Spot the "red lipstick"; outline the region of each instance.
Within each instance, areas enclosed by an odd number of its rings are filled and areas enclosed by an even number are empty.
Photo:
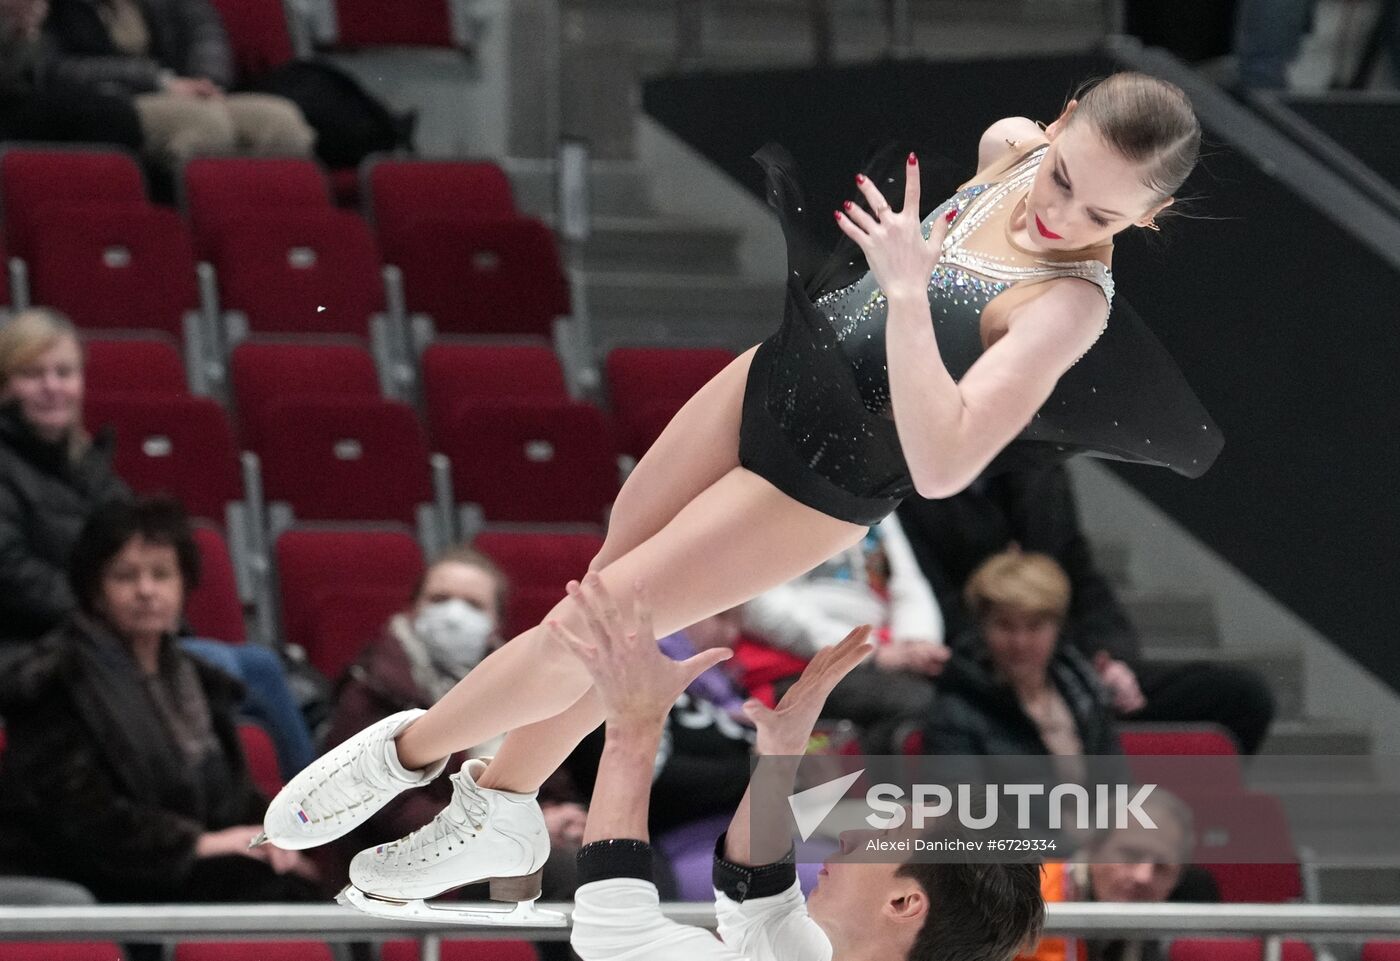
[[[1049,239],[1064,239],[1059,235],[1048,230],[1041,221],[1038,215],[1034,215],[1034,220],[1038,230],[1043,236]]]

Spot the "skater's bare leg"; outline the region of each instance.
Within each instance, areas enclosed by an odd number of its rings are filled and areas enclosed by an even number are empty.
[[[739,356],[696,393],[680,410],[629,475],[615,500],[605,543],[588,567],[592,571],[600,570],[660,531],[694,498],[738,465],[738,441],[743,397],[754,347]],[[482,782],[484,786],[503,786],[492,780],[497,771],[509,771],[514,782],[529,785],[543,782],[573,746],[602,721],[590,698],[571,707],[565,700],[558,704],[559,715],[536,722],[510,735]],[[541,752],[546,743],[554,747]]]
[[[582,697],[562,713],[511,731],[490,761],[488,769],[476,779],[479,786],[492,789],[525,792],[534,791],[556,771],[581,740],[597,727],[604,720],[603,709],[594,690],[590,687]]]
[[[868,528],[833,518],[791,499],[753,473],[737,466],[690,502],[662,530],[597,573],[612,596],[628,596],[635,581],[646,583],[658,637],[734,606],[806,572],[839,551],[858,543]],[[560,713],[580,699],[590,686],[588,676],[575,659],[559,655],[538,626],[518,636],[478,666],[398,739],[399,760],[410,769],[424,767],[458,750]],[[536,750],[561,761],[579,737],[575,729],[554,736],[542,728]],[[580,635],[587,629],[580,608],[566,597],[549,614]],[[531,791],[538,783],[524,783],[503,769],[494,775],[501,785]]]

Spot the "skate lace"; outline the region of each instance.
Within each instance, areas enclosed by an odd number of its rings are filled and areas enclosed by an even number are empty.
[[[485,821],[489,814],[489,803],[475,784],[458,773],[449,776],[455,786],[451,803],[430,822],[401,839],[385,847],[385,853],[396,863],[402,860],[412,860],[415,855],[433,849],[444,841],[450,840],[463,844],[483,830]]]
[[[339,767],[335,768],[317,786],[317,790],[302,802],[303,809],[314,822],[340,816],[356,809],[377,794],[390,790],[392,786],[381,765],[375,763],[373,751],[385,749],[383,743],[376,741],[368,744]],[[368,795],[363,791],[366,785],[374,792]]]

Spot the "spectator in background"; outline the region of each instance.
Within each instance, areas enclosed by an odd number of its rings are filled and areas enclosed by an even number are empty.
[[[933,678],[939,675],[948,656],[944,642],[944,625],[935,594],[919,567],[897,518],[892,515],[872,528],[862,543],[839,554],[806,575],[756,597],[743,607],[742,628],[746,637],[795,656],[789,676],[774,686],[778,698],[795,682],[805,664],[820,650],[837,644],[854,628],[865,623],[877,627],[877,647],[873,659],[848,674],[827,699],[824,717],[848,719],[863,727],[866,751],[881,755],[898,749],[893,740],[902,724],[924,722],[934,698]]]
[[[0,687],[11,673],[3,667],[27,656],[36,640],[59,625],[77,606],[67,575],[70,553],[84,523],[103,502],[130,499],[129,489],[111,470],[112,440],[109,431],[89,436],[82,419],[85,386],[82,349],[75,330],[68,320],[52,310],[32,309],[20,313],[0,328]],[[248,685],[245,711],[265,725],[275,742],[284,776],[292,776],[313,758],[310,735],[287,685],[282,667],[274,651],[254,644],[232,645],[214,641],[187,639],[187,649]]]
[[[47,0],[0,0],[0,140],[61,141],[110,143],[138,151],[142,145],[141,126],[132,105],[124,98],[105,96],[47,75],[39,39],[48,8]]]
[[[48,47],[47,70],[62,81],[131,99],[140,118],[148,155],[168,169],[174,169],[195,154],[251,153],[309,156],[316,136],[297,107],[287,99],[259,94],[227,94],[233,79],[233,57],[221,21],[208,0],[53,0],[44,29]]]
[[[239,687],[228,676],[185,654],[173,640],[188,591],[198,582],[199,554],[184,513],[172,500],[113,501],[92,512],[74,546],[68,580],[78,608],[36,645],[0,697],[8,738],[0,789],[11,856],[35,871],[80,883],[106,902],[304,901],[322,897],[316,868],[303,854],[268,847],[248,850],[267,804],[250,782],[233,719]]]
[[[425,571],[408,609],[394,616],[340,681],[327,745],[328,749],[369,725],[402,710],[429,707],[501,643],[500,620],[509,586],[504,574],[488,557],[469,547],[455,547],[441,554]],[[553,849],[544,870],[544,900],[570,899],[577,881],[573,866],[587,814],[568,776],[560,771],[541,787],[541,802]],[[441,778],[421,790],[404,792],[343,842],[347,856],[364,847],[403,837],[429,822],[450,801],[454,785],[449,778]],[[479,745],[452,762],[458,768],[466,758],[490,755],[493,745]]]
[[[1115,726],[1092,666],[1071,646],[1059,643],[1060,630],[1070,606],[1070,582],[1064,571],[1047,555],[1007,552],[990,558],[974,572],[965,589],[966,607],[974,619],[974,627],[953,641],[954,654],[939,682],[939,693],[925,731],[925,751],[930,755],[1048,755],[1062,758],[1122,754]]]
[[[1192,810],[1177,796],[1158,786],[1142,803],[1142,809],[1157,827],[1147,830],[1134,819],[1129,819],[1126,827],[1110,830],[1095,839],[1074,863],[1051,862],[1042,876],[1042,892],[1047,903],[1082,902],[1153,904],[1168,902],[1219,902],[1219,891],[1209,873],[1189,864],[1195,845]],[[1159,941],[1065,939],[1045,938],[1033,953],[1022,956],[1021,961],[1164,961],[1166,956]]]
[[[1240,0],[1236,15],[1234,45],[1238,61],[1237,87],[1242,90],[1282,90],[1288,87],[1288,68],[1298,55],[1302,39],[1308,30],[1315,0]]]
[[[1165,665],[1141,664],[1139,635],[1129,621],[1111,585],[1098,570],[1081,527],[1069,475],[1062,466],[1010,473],[976,482],[963,492],[946,500],[907,499],[898,510],[918,562],[938,596],[950,638],[972,626],[961,594],[971,572],[989,557],[1013,545],[1052,556],[1071,578],[1071,601],[1061,636],[1094,666],[1101,682],[1108,688],[1116,717],[1130,721],[1218,723],[1230,730],[1244,753],[1258,751],[1274,714],[1273,697],[1261,677],[1248,669],[1205,662]]]

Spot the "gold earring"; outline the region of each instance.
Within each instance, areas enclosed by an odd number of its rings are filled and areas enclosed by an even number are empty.
[[[1155,231],[1160,232],[1161,228],[1157,223],[1154,218],[1150,218],[1145,224],[1139,225],[1145,228]]]

